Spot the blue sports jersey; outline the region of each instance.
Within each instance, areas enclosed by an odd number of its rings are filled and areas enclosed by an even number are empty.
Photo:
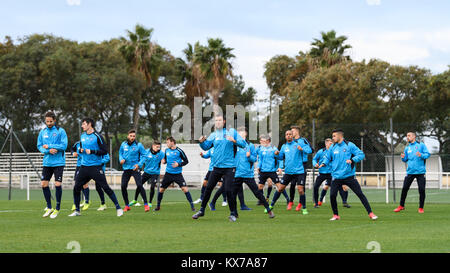
[[[203,154],[202,158],[206,159],[211,158],[209,166],[208,171],[212,171],[214,167],[214,147],[210,149],[204,153]]]
[[[303,167],[302,160],[302,151],[298,150],[298,146],[305,150],[310,149],[308,145],[304,143],[300,142],[291,141],[286,143],[281,147],[279,155],[278,154],[277,159],[284,160],[284,165],[283,163],[284,169],[286,174],[302,174],[305,172]]]
[[[138,165],[141,158],[142,157],[147,153],[144,147],[141,143],[134,141],[131,144],[127,142],[129,141],[124,141],[121,145],[119,151],[119,162],[125,159],[125,161],[123,165],[122,166],[123,170],[133,170],[135,167],[135,165]]]
[[[354,143],[346,141],[342,141],[341,143],[335,143],[327,150],[325,159],[322,161],[325,166],[329,165],[331,167],[333,179],[342,179],[350,177],[355,175],[356,168],[355,163],[357,163],[364,159],[365,155]],[[354,162],[350,164],[345,162],[350,159]]]
[[[150,174],[155,174],[159,175],[160,174],[161,162],[164,157],[164,152],[161,151],[155,152],[150,148],[149,148],[144,156],[142,156],[140,161],[139,164],[139,168],[141,168],[145,164],[144,172]]]
[[[46,127],[40,131],[37,142],[37,147],[40,152],[44,154],[43,163],[43,167],[48,167],[65,166],[65,151],[67,147],[68,143],[67,135],[64,129],[55,125],[50,128]],[[56,149],[58,152],[55,154],[50,154],[50,149]],[[48,145],[47,149],[43,148],[43,145]]]
[[[94,132],[88,135],[85,131],[81,136],[81,140],[80,145],[83,150],[83,153],[79,152],[82,156],[82,160],[81,165],[84,166],[103,166],[102,157],[107,154],[107,146],[105,142],[103,137],[98,133],[94,131]],[[88,154],[86,153],[86,149],[90,149],[92,153]]]
[[[426,160],[430,157],[430,153],[428,152],[427,148],[424,143],[420,143],[416,141],[416,142],[408,144],[404,150],[405,157],[401,160],[407,163],[407,174],[426,174],[426,168],[425,164]],[[420,151],[421,156],[419,157],[415,154]]]
[[[276,172],[279,167],[279,163],[280,161],[276,159],[275,152],[279,150],[274,146],[270,146],[266,147],[261,145],[256,149],[258,158],[258,161],[257,166],[261,173],[262,172]]]
[[[182,166],[184,166],[188,163],[188,159],[183,150],[178,147],[177,147],[173,149],[167,148],[165,151],[165,155],[164,157],[167,165],[166,169],[166,173],[175,174],[180,174],[182,171]],[[173,162],[174,163],[177,162],[179,166],[175,167],[172,167]]]
[[[308,149],[303,149],[305,150],[301,151],[302,155],[302,162],[304,163],[308,161],[308,154],[312,153],[312,149],[308,141],[304,138],[303,138],[294,139],[294,141],[298,143],[302,143],[308,146]]]
[[[253,178],[254,176],[254,163],[255,163],[257,159],[257,155],[256,150],[253,144],[249,142],[246,142],[247,144],[245,148],[238,147],[237,150],[235,159],[236,161],[236,166],[235,177],[244,178]],[[248,158],[247,156],[247,152],[250,152],[250,156]]]
[[[204,142],[200,143],[200,147],[204,150],[208,150],[213,147],[215,148],[214,157],[215,155],[214,167],[223,168],[235,168],[235,147],[239,147],[244,148],[246,144],[245,140],[239,135],[235,129],[231,128],[228,131],[225,127],[224,129],[217,130],[210,134],[210,135]],[[227,135],[232,137],[236,140],[236,144],[226,139]]]
[[[320,149],[315,155],[312,161],[313,166],[315,166],[317,164],[320,166],[322,164],[326,157],[326,151],[328,151],[324,148],[322,149]],[[329,166],[324,166],[318,169],[320,174],[330,174],[331,172],[331,167]]]

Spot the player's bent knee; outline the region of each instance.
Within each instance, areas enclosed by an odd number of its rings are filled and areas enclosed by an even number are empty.
[[[41,186],[44,187],[48,187],[49,185],[49,181],[41,181]]]

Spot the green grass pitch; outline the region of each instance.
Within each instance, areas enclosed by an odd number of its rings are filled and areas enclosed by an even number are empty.
[[[165,192],[161,211],[144,213],[144,207],[134,207],[122,217],[117,217],[112,203],[106,195],[108,210],[98,213],[99,198],[95,190],[91,190],[91,209],[82,212],[82,217],[68,217],[72,203],[72,192],[68,189],[64,190],[61,213],[56,219],[42,218],[44,203],[41,190],[31,191],[31,201],[26,201],[24,190],[12,190],[13,200],[7,201],[8,191],[3,188],[0,192],[0,252],[36,252],[69,253],[68,242],[78,241],[81,253],[100,252],[154,252],[159,253],[184,252],[220,253],[227,252],[262,253],[285,252],[293,253],[306,252],[322,253],[349,252],[369,253],[372,249],[367,249],[367,244],[373,240],[379,243],[381,252],[450,252],[450,190],[427,190],[427,200],[424,214],[417,214],[418,194],[416,189],[410,189],[405,211],[394,213],[395,204],[386,204],[384,200],[385,190],[364,190],[378,219],[374,221],[369,219],[362,205],[353,193],[349,193],[351,208],[343,208],[339,202],[341,220],[332,222],[328,219],[333,215],[328,201],[319,209],[313,208],[311,199],[312,191],[307,189],[308,215],[302,215],[294,210],[286,211],[285,199],[281,196],[274,210],[276,218],[269,219],[262,206],[256,206],[256,200],[250,191],[245,191],[246,201],[253,211],[240,211],[238,221],[234,223],[228,221],[229,208],[221,206],[222,198],[216,204],[217,211],[206,210],[206,216],[196,220],[191,219],[192,213],[183,193],[178,190],[170,190]],[[199,190],[192,190],[193,199],[199,198]],[[116,195],[123,204],[120,191],[116,191]],[[129,190],[129,198],[134,194],[134,190]],[[398,189],[397,199],[400,193]]]

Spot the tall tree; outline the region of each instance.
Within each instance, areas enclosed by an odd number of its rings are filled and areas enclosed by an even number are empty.
[[[352,47],[344,44],[348,38],[345,36],[336,36],[336,31],[332,30],[327,32],[321,32],[321,39],[315,39],[311,44],[312,47],[308,54],[313,58],[317,58],[322,66],[330,66],[340,62],[343,60],[350,60],[349,56],[344,55],[346,50]]]
[[[233,49],[226,47],[222,39],[218,38],[214,39],[210,38],[207,46],[198,46],[194,52],[194,62],[199,65],[201,71],[204,79],[206,82],[208,90],[211,94],[214,107],[219,106],[219,97],[225,86],[227,81],[230,81],[232,76],[232,68],[231,59],[235,57],[232,53]]]
[[[126,61],[131,72],[146,81],[143,86],[134,92],[133,99],[134,104],[133,109],[133,121],[134,129],[137,130],[138,128],[140,116],[140,108],[142,101],[143,92],[145,92],[146,88],[151,86],[153,77],[151,73],[158,67],[152,64],[152,56],[155,46],[151,41],[151,37],[153,32],[153,28],[147,28],[142,25],[138,24],[135,27],[134,32],[127,29],[127,38],[123,37],[120,38],[122,43],[119,49]]]
[[[206,82],[204,79],[202,71],[201,71],[199,62],[196,59],[196,51],[198,51],[201,46],[199,42],[196,42],[194,46],[188,42],[188,46],[183,50],[184,59],[185,59],[182,71],[183,79],[185,82],[184,86],[185,102],[189,106],[191,113],[191,142],[195,141],[194,130],[194,98],[197,97],[205,97],[206,93]]]

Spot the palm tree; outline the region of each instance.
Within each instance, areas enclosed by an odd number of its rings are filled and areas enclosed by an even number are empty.
[[[332,30],[327,32],[321,32],[321,40],[318,39],[314,39],[314,42],[311,43],[312,47],[309,53],[310,56],[314,58],[320,59],[322,66],[330,66],[345,60],[350,60],[349,56],[344,56],[346,50],[352,48],[350,45],[343,45],[348,38],[345,36],[340,36],[336,37],[336,31]]]
[[[204,81],[203,74],[198,63],[196,63],[195,56],[195,51],[202,46],[197,42],[193,47],[189,42],[187,47],[183,51],[184,56],[186,61],[185,61],[183,77],[185,81],[184,89],[185,97],[185,103],[189,105],[191,112],[191,142],[195,141],[194,140],[194,121],[195,123],[194,114],[194,97],[204,97],[206,94],[206,82]]]
[[[219,97],[225,86],[226,82],[232,78],[232,70],[233,68],[230,59],[236,57],[230,52],[234,49],[232,48],[225,47],[222,39],[218,38],[214,39],[210,38],[207,46],[199,46],[194,49],[194,62],[199,65],[199,67],[207,88],[212,96],[214,108],[214,112],[217,113],[219,102]]]
[[[150,87],[152,83],[152,63],[151,61],[155,46],[151,41],[151,37],[153,32],[153,28],[146,28],[142,25],[138,24],[135,27],[134,31],[126,30],[128,38],[120,37],[121,43],[119,50],[127,63],[131,72],[145,81],[145,86],[134,93],[133,102],[134,100],[133,113],[133,125],[135,130],[138,130],[139,118],[140,118],[139,111],[142,100],[142,95],[146,88]]]

